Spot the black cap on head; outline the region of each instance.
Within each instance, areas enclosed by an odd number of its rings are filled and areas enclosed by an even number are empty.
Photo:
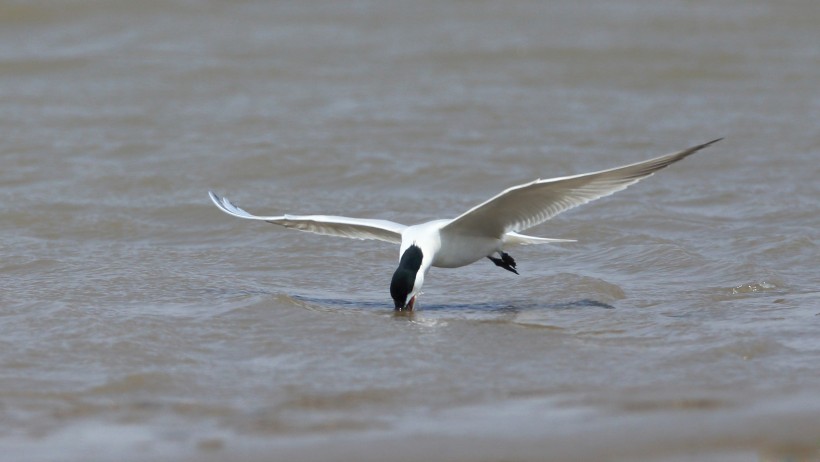
[[[390,289],[391,297],[393,298],[396,310],[405,308],[407,297],[411,292],[415,283],[416,275],[421,265],[423,257],[421,249],[415,245],[411,245],[404,253],[401,257],[399,265],[392,277]]]

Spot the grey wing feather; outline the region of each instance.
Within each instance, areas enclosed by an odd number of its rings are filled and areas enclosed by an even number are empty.
[[[544,180],[538,180],[509,188],[492,198],[462,214],[443,228],[441,232],[452,232],[460,234],[500,237],[506,233],[522,231],[544,222],[564,211],[619,191],[692,154],[720,140],[718,139],[700,145],[645,161],[602,171]]]
[[[340,216],[318,215],[299,216],[295,215],[269,216],[259,216],[253,215],[235,205],[227,199],[209,191],[210,198],[219,209],[228,214],[239,218],[263,221],[294,229],[318,234],[360,239],[372,239],[401,244],[401,232],[407,227],[401,224],[386,220],[353,218]]]

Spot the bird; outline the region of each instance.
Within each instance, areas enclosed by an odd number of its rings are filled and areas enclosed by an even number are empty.
[[[238,207],[226,198],[209,191],[209,197],[221,211],[238,218],[262,221],[306,232],[364,240],[378,240],[400,245],[398,266],[391,277],[390,294],[396,311],[414,309],[427,274],[431,267],[454,268],[465,266],[485,258],[505,270],[518,274],[516,261],[504,249],[517,245],[575,242],[571,239],[556,239],[526,235],[521,232],[540,224],[565,211],[622,190],[664,168],[689,156],[721,140],[719,139],[644,161],[599,171],[549,179],[540,179],[510,187],[452,219],[438,219],[409,226],[386,220],[355,218],[327,215],[300,215],[256,216]]]

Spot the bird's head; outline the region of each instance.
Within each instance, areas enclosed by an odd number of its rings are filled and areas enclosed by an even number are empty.
[[[420,268],[422,267],[423,253],[419,247],[414,244],[408,247],[403,253],[400,259],[399,265],[392,277],[390,289],[391,297],[393,298],[396,310],[408,309],[412,310],[415,302],[415,298],[421,288],[424,277],[424,271]]]

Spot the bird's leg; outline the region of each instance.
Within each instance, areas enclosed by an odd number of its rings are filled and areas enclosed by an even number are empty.
[[[512,256],[507,253],[500,251],[499,250],[499,254],[502,258],[502,261],[507,264],[514,268],[516,268],[516,263]]]
[[[501,258],[496,258],[492,256],[487,256],[495,265],[503,268],[516,274],[519,274],[516,269],[516,263],[512,256],[511,256],[505,252],[499,250],[497,252]]]

